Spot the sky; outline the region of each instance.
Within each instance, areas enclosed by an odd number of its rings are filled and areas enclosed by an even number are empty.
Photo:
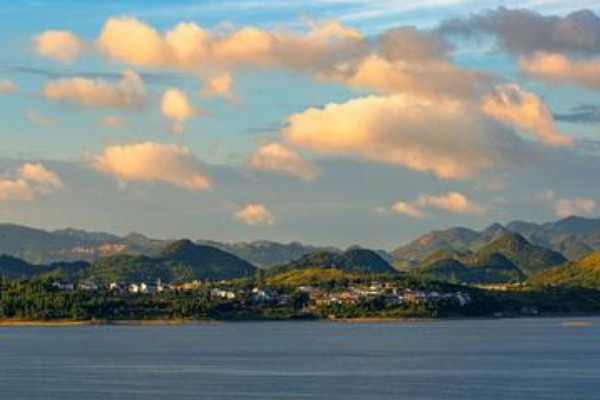
[[[24,224],[51,230],[69,227],[123,234],[136,231],[154,237],[248,241],[261,239],[341,246],[360,245],[390,250],[430,230],[464,225],[475,229],[519,219],[540,222],[576,215],[597,217],[600,203],[600,5],[597,1],[373,0],[314,0],[141,1],[37,0],[12,2],[0,8],[0,222]]]

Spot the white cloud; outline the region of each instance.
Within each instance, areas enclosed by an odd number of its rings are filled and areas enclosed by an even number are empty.
[[[70,32],[66,31],[54,31],[47,31],[35,37],[34,41],[36,52],[42,56],[56,59],[66,64],[72,63],[85,49],[85,44],[77,36]]]
[[[303,158],[303,157],[292,150],[278,143],[270,143],[262,146],[252,155],[249,161],[249,165],[251,169],[277,172],[287,174],[306,181],[310,181],[314,180],[318,177],[319,173],[318,169]]]
[[[443,97],[468,98],[475,96],[478,86],[487,80],[483,74],[462,69],[443,59],[426,60],[418,62],[412,60],[408,61],[403,59],[392,61],[377,55],[373,55],[353,62],[339,65],[335,69],[324,73],[325,77],[335,80],[339,80],[352,87],[369,89],[382,94],[406,93],[431,98]]]
[[[485,211],[485,207],[467,198],[464,194],[454,191],[441,195],[420,194],[414,201],[399,201],[392,205],[391,210],[395,212],[402,213],[414,218],[421,218],[427,216],[425,209],[431,208],[457,214],[480,214]]]
[[[10,175],[0,175],[0,201],[6,201],[29,202],[33,201],[40,195],[48,195],[61,189],[63,185],[61,178],[53,171],[38,163],[25,163],[19,167]]]
[[[553,146],[568,146],[572,145],[572,139],[561,132],[557,128],[553,116],[548,108],[535,94],[525,91],[515,84],[506,84],[498,86],[494,92],[484,98],[482,105],[483,112],[497,119],[510,125],[524,130],[531,131],[540,141]]]
[[[100,125],[104,127],[111,128],[119,128],[125,126],[126,122],[121,118],[114,116],[106,116],[100,120]]]
[[[567,199],[561,198],[556,201],[555,206],[556,215],[559,217],[566,217],[574,215],[582,215],[592,214],[597,208],[597,203],[595,200],[588,198],[577,198]]]
[[[18,169],[18,176],[26,181],[36,185],[40,191],[46,191],[51,192],[62,188],[63,184],[61,179],[55,172],[48,169],[43,165],[38,163],[25,163]]]
[[[182,91],[177,89],[171,88],[164,92],[161,103],[161,111],[164,117],[173,121],[172,132],[177,133],[182,133],[185,129],[184,122],[198,113],[190,103],[186,94]]]
[[[121,80],[115,83],[100,79],[95,80],[81,77],[67,78],[50,82],[45,85],[43,90],[45,97],[51,100],[69,103],[87,107],[99,108],[137,109],[143,106],[146,100],[146,91],[141,77],[136,73],[132,71],[126,71]]]
[[[213,77],[207,80],[201,92],[203,95],[212,96],[219,96],[229,100],[233,100],[235,98],[235,94],[233,86],[233,81],[232,77],[230,73],[225,73]]]
[[[210,31],[192,23],[182,23],[163,34],[151,26],[131,17],[113,17],[106,22],[96,44],[101,53],[114,60],[140,66],[165,66],[195,70],[209,70],[217,68],[245,65],[250,66],[285,66],[295,68],[311,69],[324,64],[331,64],[338,59],[341,53],[354,53],[364,41],[358,32],[334,22],[323,24],[311,24],[309,33],[301,34],[247,27],[227,32],[219,31]]]
[[[53,120],[46,116],[41,114],[34,110],[29,109],[26,113],[26,118],[34,124],[40,126],[44,127],[52,125],[54,122]]]
[[[460,214],[479,214],[484,211],[484,207],[468,199],[464,194],[457,192],[449,192],[445,194],[438,196],[423,194],[417,198],[416,204],[422,207],[429,207]]]
[[[245,205],[235,212],[234,219],[241,222],[251,226],[271,226],[275,224],[275,219],[273,215],[264,205],[254,203]]]
[[[411,217],[416,218],[421,218],[427,215],[418,206],[409,202],[399,201],[392,205],[391,210],[395,212],[405,214]]]
[[[13,82],[9,80],[0,80],[0,94],[12,93],[18,90],[18,86]]]
[[[321,109],[313,108],[289,117],[287,126],[281,133],[290,144],[328,156],[345,155],[380,163],[401,165],[417,171],[430,172],[441,178],[448,179],[468,178],[493,166],[505,164],[508,158],[513,157],[522,143],[514,133],[501,126],[474,107],[467,103],[447,99],[431,100],[402,95],[383,97],[373,96],[355,99],[343,104],[330,104]]]
[[[537,53],[531,56],[520,58],[519,65],[522,71],[526,74],[532,77],[554,83],[571,84],[577,85],[595,90],[600,90],[600,59],[574,61],[562,54],[558,53]]]
[[[102,154],[93,160],[93,167],[100,172],[112,175],[122,183],[131,182],[165,182],[191,190],[205,190],[211,187],[210,179],[203,172],[199,161],[188,148],[181,146],[146,142],[137,144],[111,146],[106,148]]]

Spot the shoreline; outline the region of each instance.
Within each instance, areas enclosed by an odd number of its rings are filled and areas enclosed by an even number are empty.
[[[441,321],[492,320],[519,319],[546,319],[552,318],[573,320],[565,322],[565,326],[591,326],[600,325],[600,322],[577,321],[577,318],[600,318],[600,314],[548,314],[535,316],[508,316],[498,317],[490,316],[468,317],[428,318],[395,318],[375,317],[353,318],[333,318],[311,319],[251,319],[225,320],[177,319],[119,320],[22,320],[15,319],[9,320],[0,320],[0,328],[5,327],[71,327],[94,326],[175,326],[232,323],[286,322],[321,322],[348,324],[406,323],[429,323]]]

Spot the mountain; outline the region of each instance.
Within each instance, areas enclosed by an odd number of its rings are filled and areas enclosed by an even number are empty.
[[[60,261],[84,261],[93,262],[102,258],[115,255],[130,255],[157,256],[163,247],[172,241],[152,239],[138,233],[131,233],[122,237],[108,233],[92,232],[71,228],[49,231],[11,224],[0,224],[0,254],[8,254],[22,259],[33,264],[47,264]],[[341,251],[335,248],[305,245],[299,242],[281,243],[270,241],[264,241],[229,243],[205,240],[198,240],[198,244],[214,247],[237,256],[255,265],[266,267],[285,264],[311,252],[323,250],[330,251]]]
[[[600,251],[600,220],[590,220],[578,217],[571,217],[557,222],[538,225],[520,221],[513,221],[505,227],[499,224],[494,224],[480,231],[457,227],[444,230],[437,230],[427,233],[411,243],[396,248],[392,253],[395,265],[404,269],[414,268],[424,261],[431,254],[439,250],[447,250],[455,252],[472,252],[478,250],[511,233],[516,234],[527,240],[528,244],[547,249],[552,250],[553,254],[529,247],[521,250],[528,253],[535,252],[527,256],[532,264],[531,269],[507,254],[512,251],[506,248],[503,253],[529,273],[535,273],[542,266],[561,264],[559,255],[563,255],[569,259],[592,252],[597,246]],[[525,243],[513,243],[521,246]],[[536,261],[536,257],[542,258]]]
[[[466,228],[458,227],[445,230],[436,230],[424,235],[408,244],[397,248],[391,253],[395,263],[404,268],[409,268],[416,265],[432,253],[440,249],[460,252],[469,251],[479,236],[478,232]]]
[[[29,263],[24,260],[12,256],[4,255],[0,255],[0,275],[12,279],[25,279],[35,277],[43,277],[52,276],[58,278],[68,278],[77,274],[87,269],[89,264],[82,262],[65,262],[55,263],[48,265],[38,265]]]
[[[549,286],[557,286],[580,287],[590,288],[600,290],[600,252],[596,252],[584,257],[577,261],[568,263],[562,266],[546,271],[531,278],[531,283]]]
[[[39,267],[35,265],[30,264],[25,261],[18,258],[6,255],[0,255],[0,275],[12,279],[19,279],[28,278],[33,276],[39,274],[47,272],[47,269],[44,267]]]
[[[59,261],[92,261],[105,256],[124,253],[135,254],[151,254],[164,245],[163,241],[152,241],[151,239],[141,240],[139,235],[132,235],[121,238],[115,235],[105,233],[89,232],[73,229],[65,229],[53,231],[49,231],[11,224],[0,224],[0,254],[8,254],[34,264],[47,264]]]
[[[475,254],[479,257],[484,257],[496,253],[504,256],[524,273],[529,276],[539,272],[565,263],[568,260],[561,254],[543,247],[534,245],[522,236],[516,233],[509,232],[477,250]]]
[[[490,231],[486,232],[486,238],[496,238],[489,243],[473,251],[459,252],[455,250],[443,249],[438,249],[426,257],[418,264],[412,267],[413,273],[434,279],[467,283],[503,283],[524,281],[526,277],[562,264],[567,261],[561,254],[530,243],[521,235],[496,228],[494,234],[489,235]]]
[[[395,264],[399,267],[404,269],[414,267],[420,264],[429,256],[439,250],[447,250],[453,252],[469,252],[486,245],[503,236],[509,232],[508,229],[499,224],[493,224],[483,230],[478,232],[473,230],[461,227],[456,227],[443,230],[436,230],[428,233],[408,244],[397,248],[391,253]]]
[[[166,282],[201,280],[208,280],[217,281],[227,279],[254,277],[256,267],[234,255],[214,247],[196,244],[188,240],[180,240],[168,244],[157,257],[138,255],[117,255],[104,258],[94,263],[88,272],[87,279],[100,283],[104,283],[124,281],[129,282],[151,282],[160,279]]]
[[[320,247],[307,245],[297,242],[285,243],[281,243],[270,241],[263,241],[228,243],[206,240],[198,240],[196,243],[215,247],[239,257],[252,263],[257,266],[265,268],[286,264],[307,254],[317,251],[340,251],[331,247]]]
[[[508,224],[507,229],[520,234],[534,244],[546,247],[561,253],[570,260],[576,260],[595,251],[600,251],[600,219],[594,219],[572,216],[558,221],[540,224],[520,221],[515,221]]]
[[[525,279],[524,273],[507,258],[499,253],[491,253],[482,255],[470,255],[460,259],[451,258],[441,259],[429,263],[415,270],[415,275],[437,280],[458,283],[481,284],[495,284],[502,283],[519,282]]]
[[[341,253],[326,251],[320,251],[307,254],[283,266],[277,268],[272,272],[277,273],[285,271],[295,270],[318,269],[338,269],[346,272],[359,273],[396,273],[397,271],[375,251],[355,247]]]

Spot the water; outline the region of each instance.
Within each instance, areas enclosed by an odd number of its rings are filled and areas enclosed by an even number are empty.
[[[0,398],[10,400],[32,399],[89,400],[131,399],[160,400],[208,399],[213,400],[258,399],[386,400],[390,399],[431,400],[537,400],[598,400],[600,396],[600,326],[567,326],[568,319],[520,319],[512,320],[442,321],[438,322],[345,324],[318,322],[246,323],[203,324],[188,326],[114,326],[37,328],[15,327],[0,328]],[[589,320],[600,325],[600,319]]]

